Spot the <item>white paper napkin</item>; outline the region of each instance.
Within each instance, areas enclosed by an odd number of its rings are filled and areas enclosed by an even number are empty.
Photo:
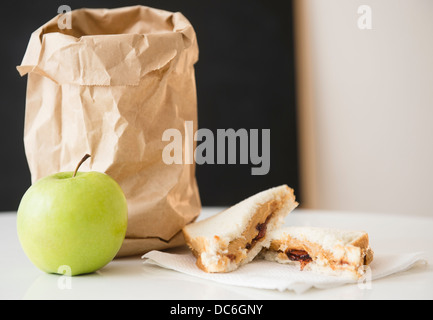
[[[229,273],[213,274],[206,273],[196,266],[196,259],[187,248],[180,248],[170,253],[157,251],[152,251],[146,254],[142,257],[145,264],[152,264],[193,276],[222,283],[231,285],[264,289],[275,289],[281,291],[292,290],[298,293],[304,292],[312,288],[326,289],[352,283],[357,283],[360,287],[369,285],[369,281],[375,280],[400,272],[408,270],[418,264],[426,264],[427,261],[423,253],[401,254],[375,254],[375,259],[363,279],[358,281],[331,276],[322,275],[307,271],[299,271],[296,267],[257,259],[233,272]]]

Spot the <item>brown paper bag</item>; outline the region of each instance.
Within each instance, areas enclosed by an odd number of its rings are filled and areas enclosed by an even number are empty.
[[[172,13],[140,6],[109,10],[105,9],[82,9],[71,12],[72,28],[61,30],[58,24],[59,16],[50,21],[33,33],[21,66],[17,67],[21,75],[28,74],[28,80],[24,139],[26,154],[33,181],[54,173],[73,170],[84,154],[89,153],[93,157],[81,167],[80,171],[93,170],[107,173],[120,184],[128,200],[129,218],[126,239],[118,255],[123,256],[142,254],[150,250],[174,247],[184,242],[180,230],[198,216],[201,208],[194,165],[166,165],[162,158],[163,149],[168,143],[161,140],[165,129],[177,129],[184,134],[184,121],[193,121],[197,131],[197,109],[194,65],[198,59],[198,49],[195,32],[187,19],[181,13]],[[185,153],[185,136],[183,148]]]

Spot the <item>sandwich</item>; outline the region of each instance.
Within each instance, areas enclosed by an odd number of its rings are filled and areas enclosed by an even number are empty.
[[[298,206],[294,193],[286,184],[279,187],[273,188],[255,195],[220,213],[207,219],[187,225],[182,231],[186,242],[197,259],[196,263],[199,268],[208,273],[223,273],[230,272],[251,261],[259,254],[264,247],[269,247],[270,241],[268,234],[281,226],[284,222],[284,217]]]
[[[365,266],[368,266],[373,260],[373,252],[370,247],[368,234],[364,232],[358,232],[308,227],[286,227],[274,231],[269,235],[271,242],[268,248],[263,249],[260,256],[267,260],[285,264],[289,264],[297,266],[301,270],[306,270],[328,275],[339,276],[354,279],[359,279],[365,274]]]

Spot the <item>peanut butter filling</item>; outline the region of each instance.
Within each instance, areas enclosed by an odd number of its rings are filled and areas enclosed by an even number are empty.
[[[250,221],[248,225],[240,237],[230,242],[226,256],[231,260],[238,264],[245,256],[245,250],[249,251],[250,250],[265,237],[267,230],[267,226],[269,222],[273,215],[273,213],[280,209],[281,205],[281,202],[274,200],[270,200],[272,201],[267,202],[260,207]]]
[[[333,254],[327,251],[322,249],[319,245],[311,243],[307,241],[301,241],[289,236],[283,240],[275,240],[271,242],[270,250],[278,252],[281,259],[288,259],[292,261],[297,261],[301,263],[301,271],[310,263],[319,258],[328,261],[329,265],[333,270],[352,268],[356,269],[360,267],[359,265],[350,264],[349,262],[343,259],[338,260],[334,258]],[[363,265],[369,265],[373,259],[373,253],[368,245],[368,239],[360,243],[351,244],[358,247],[361,245],[368,246],[365,248],[360,247],[361,251],[361,257],[360,261],[362,261]]]

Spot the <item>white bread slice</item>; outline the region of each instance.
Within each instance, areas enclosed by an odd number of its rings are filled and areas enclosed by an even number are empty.
[[[270,245],[269,233],[282,225],[287,214],[299,205],[295,200],[294,191],[287,186],[283,185],[257,194],[218,214],[205,220],[188,225],[182,230],[187,244],[197,258],[197,266],[204,271],[210,273],[221,273],[234,271],[240,266],[253,260],[262,248]]]
[[[270,234],[271,242],[269,249],[264,249],[260,256],[267,260],[282,263],[298,265],[301,270],[307,270],[325,274],[357,279],[361,278],[365,272],[365,267],[372,262],[374,254],[369,245],[369,238],[367,233],[341,230],[307,227],[287,227],[275,231]]]

